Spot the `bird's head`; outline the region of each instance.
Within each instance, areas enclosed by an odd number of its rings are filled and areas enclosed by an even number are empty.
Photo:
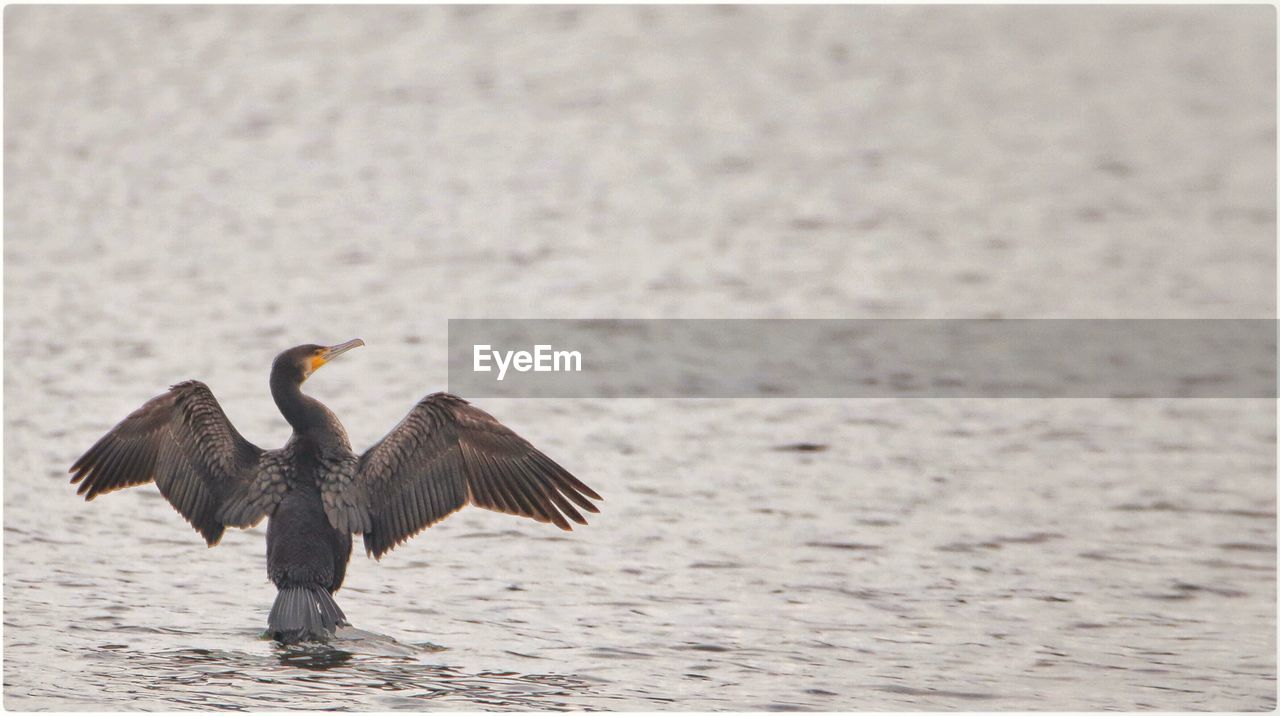
[[[293,347],[279,354],[273,363],[272,372],[273,376],[277,375],[299,383],[303,382],[318,368],[345,352],[365,344],[359,338],[331,346],[325,346],[310,344]]]

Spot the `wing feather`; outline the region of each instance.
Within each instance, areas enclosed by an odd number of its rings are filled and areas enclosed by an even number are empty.
[[[186,381],[147,402],[102,437],[71,466],[71,484],[78,484],[77,493],[90,500],[102,494],[154,481],[165,498],[212,546],[218,542],[227,526],[246,527],[257,523],[269,512],[285,489],[281,455],[255,446],[238,433],[207,386],[199,381]]]
[[[366,550],[376,558],[468,504],[549,523],[570,531],[572,522],[587,524],[575,505],[588,512],[600,511],[590,500],[601,500],[600,495],[484,411],[453,395],[438,392],[423,399],[389,434],[363,454],[359,461],[353,481],[331,480],[322,485],[327,513],[335,528],[363,532]]]

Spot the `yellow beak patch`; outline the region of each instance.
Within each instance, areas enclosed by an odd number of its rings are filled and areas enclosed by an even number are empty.
[[[307,365],[307,372],[308,374],[312,373],[327,362],[323,356],[317,355],[309,358]]]

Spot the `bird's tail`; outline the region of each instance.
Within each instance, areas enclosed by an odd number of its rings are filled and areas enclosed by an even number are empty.
[[[305,641],[327,641],[334,636],[337,626],[348,625],[345,615],[328,590],[318,585],[284,586],[279,591],[269,615],[269,631],[273,639],[284,644],[290,644]]]

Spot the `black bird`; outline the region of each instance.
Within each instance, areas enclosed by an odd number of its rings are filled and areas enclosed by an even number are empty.
[[[71,468],[71,482],[88,501],[105,492],[155,481],[161,493],[213,547],[228,527],[250,528],[268,516],[267,561],[269,576],[279,590],[268,620],[271,637],[283,643],[329,639],[347,620],[331,595],[341,587],[352,548],[352,533],[362,533],[366,552],[376,559],[414,535],[468,504],[570,528],[569,520],[587,524],[577,507],[596,514],[598,494],[491,416],[450,393],[425,396],[389,434],[358,457],[352,450],[344,427],[326,406],[301,392],[300,385],[320,366],[364,342],[357,339],[333,346],[305,345],[286,350],[274,359],[270,379],[271,395],[294,432],[283,449],[263,450],[240,436],[207,386],[199,381],[182,382],[144,404],[94,444]]]

